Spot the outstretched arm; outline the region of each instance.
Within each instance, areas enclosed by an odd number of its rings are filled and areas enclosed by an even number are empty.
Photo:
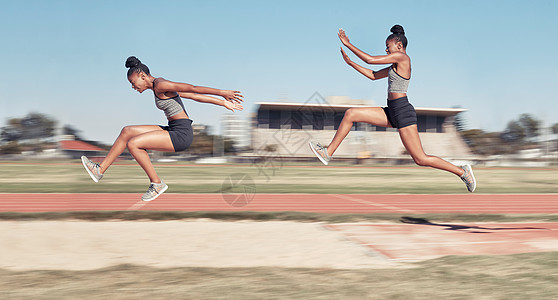
[[[341,47],[341,51],[343,58],[348,65],[352,67],[360,73],[364,75],[366,77],[372,80],[375,80],[387,77],[389,68],[385,68],[378,71],[377,72],[363,67],[352,61],[344,51]]]
[[[372,56],[366,53],[359,49],[355,46],[351,44],[349,39],[346,35],[343,29],[339,29],[338,34],[338,36],[344,46],[345,46],[350,50],[363,61],[368,63]]]
[[[239,103],[243,101],[243,97],[239,91],[229,90],[221,90],[213,88],[208,87],[196,86],[190,84],[170,81],[166,80],[162,80],[157,84],[157,88],[159,92],[168,92],[187,93],[204,94],[208,94],[220,96],[231,102]]]
[[[344,46],[346,46],[350,50],[363,61],[369,64],[389,64],[398,63],[405,59],[405,55],[398,52],[387,55],[373,56],[366,53],[359,49],[355,46],[351,44],[343,29],[339,29],[338,35],[340,39]]]
[[[222,106],[234,112],[236,110],[243,110],[243,106],[238,103],[226,100],[218,99],[214,97],[202,94],[182,92],[178,92],[179,96],[183,98],[191,99],[195,101],[205,103],[209,103]]]

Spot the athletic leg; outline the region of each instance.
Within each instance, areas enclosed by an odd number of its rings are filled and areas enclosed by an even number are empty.
[[[168,131],[162,130],[159,126],[159,130],[147,132],[133,137],[127,143],[128,150],[146,173],[152,183],[161,183],[160,179],[155,171],[148,154],[146,150],[152,150],[168,152],[174,152],[174,148]]]
[[[424,152],[417,129],[417,125],[412,125],[399,129],[400,137],[404,146],[407,150],[417,165],[423,166],[427,166],[447,171],[459,176],[463,175],[464,171],[463,169],[448,162],[438,157],[434,156],[428,155]]]
[[[361,108],[351,108],[346,111],[344,116],[334,137],[331,142],[327,147],[327,151],[330,156],[334,155],[333,154],[350,131],[352,127],[354,122],[362,122],[371,124],[376,126],[387,127],[392,127],[388,120],[383,108],[379,107],[365,107]]]
[[[100,164],[100,169],[101,173],[104,173],[116,159],[126,148],[129,140],[136,136],[143,134],[147,132],[156,131],[162,131],[161,127],[154,125],[135,125],[131,126],[127,126],[122,129],[120,134],[114,143],[108,154]]]

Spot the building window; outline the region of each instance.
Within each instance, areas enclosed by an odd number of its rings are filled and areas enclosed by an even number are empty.
[[[284,110],[279,112],[281,112],[281,120],[280,118],[281,129],[291,129],[292,127],[292,115],[291,111]]]
[[[282,129],[291,129],[298,130],[302,129],[309,130],[338,130],[345,113],[344,111],[340,112],[313,110],[303,107],[295,110],[262,109],[257,111],[257,128]],[[417,115],[417,126],[419,132],[443,133],[446,116],[426,115]],[[378,126],[366,123],[354,123],[351,130],[356,131],[396,132],[398,129]],[[229,130],[237,129],[240,124],[231,122]]]
[[[260,110],[258,111],[257,120],[257,127],[260,128],[269,128],[269,110]]]
[[[317,111],[313,112],[313,129],[316,130],[323,130],[324,128],[324,112],[320,111]]]
[[[312,129],[313,127],[313,115],[311,111],[305,110],[303,111],[301,111],[302,117],[302,129]]]
[[[418,133],[419,132],[426,132],[426,128],[427,122],[426,116],[422,115],[418,115],[417,118]]]
[[[336,130],[338,129],[341,122],[344,116],[344,112],[335,112],[334,115],[334,130]]]
[[[294,111],[292,112],[291,113],[291,129],[302,129],[303,121],[303,113],[299,111]]]
[[[324,126],[324,130],[334,130],[335,123],[334,116],[335,118],[335,113],[333,112],[327,112],[325,113]]]
[[[443,127],[443,125],[445,121],[445,117],[443,116],[438,116],[436,120],[436,132],[441,133],[443,133],[444,132]]]
[[[426,118],[426,132],[436,132],[436,125],[437,117],[432,115],[427,115]]]
[[[281,113],[281,111],[279,110],[270,110],[269,113],[269,128],[272,129],[280,129]]]

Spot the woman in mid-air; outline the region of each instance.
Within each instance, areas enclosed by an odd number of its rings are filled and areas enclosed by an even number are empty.
[[[476,187],[476,182],[470,165],[456,166],[436,156],[427,155],[423,150],[417,127],[417,116],[414,108],[407,100],[407,89],[411,76],[411,61],[406,52],[407,40],[402,26],[396,25],[391,28],[392,34],[386,38],[386,55],[371,56],[351,44],[343,29],[339,30],[338,35],[343,45],[366,63],[374,65],[391,65],[376,72],[354,63],[341,48],[341,53],[346,63],[371,80],[376,80],[388,77],[388,88],[387,107],[350,108],[346,112],[331,143],[326,147],[316,142],[310,141],[310,148],[326,166],[336,150],[352,128],[354,122],[365,122],[376,126],[397,128],[403,145],[416,163],[421,166],[427,166],[447,171],[459,176],[465,183],[469,192],[473,192]]]
[[[93,180],[97,182],[101,179],[108,168],[123,151],[127,148],[134,158],[147,174],[151,183],[148,189],[142,197],[142,201],[150,201],[155,199],[169,188],[156,173],[146,150],[152,150],[168,152],[177,152],[186,150],[193,141],[192,121],[187,114],[181,99],[186,98],[201,102],[210,103],[223,106],[231,111],[244,109],[240,104],[243,97],[239,91],[229,90],[222,90],[206,87],[196,86],[184,83],[170,81],[160,77],[156,78],[150,74],[148,67],[135,57],[131,56],[126,61],[125,65],[128,69],[127,77],[133,88],[141,93],[148,89],[153,91],[157,108],[164,112],[168,120],[168,126],[148,125],[136,125],[124,127],[108,154],[100,164],[94,163],[85,156],[81,157],[83,165]],[[221,96],[225,99],[214,98],[205,94]]]

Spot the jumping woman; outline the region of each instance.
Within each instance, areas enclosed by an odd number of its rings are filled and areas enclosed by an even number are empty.
[[[392,34],[386,38],[386,55],[371,56],[351,44],[343,29],[339,30],[338,35],[343,45],[366,63],[374,65],[392,65],[376,72],[353,63],[341,47],[341,53],[345,62],[366,77],[372,80],[388,78],[388,88],[387,107],[351,108],[347,110],[331,143],[326,147],[316,142],[310,141],[310,148],[326,166],[336,150],[352,128],[354,122],[362,122],[371,124],[376,126],[397,128],[401,139],[404,146],[417,165],[432,167],[450,172],[460,177],[466,185],[469,192],[473,192],[476,187],[476,182],[470,165],[456,166],[436,156],[427,155],[423,150],[417,127],[417,116],[414,108],[407,99],[407,90],[411,75],[411,61],[406,52],[407,40],[402,26],[396,25],[391,28]]]
[[[156,78],[150,74],[148,67],[135,57],[131,56],[126,61],[125,65],[128,69],[127,77],[133,88],[141,94],[146,90],[152,90],[154,94],[156,107],[164,112],[168,120],[168,126],[148,125],[136,125],[124,127],[107,155],[100,164],[94,163],[85,156],[81,157],[83,165],[93,180],[97,182],[101,179],[108,168],[123,151],[127,148],[134,158],[146,173],[151,183],[148,189],[142,197],[143,202],[154,200],[169,188],[156,173],[146,150],[152,150],[168,152],[177,152],[186,150],[191,144],[193,139],[192,121],[187,114],[181,99],[185,98],[200,102],[209,103],[222,106],[232,111],[244,109],[240,104],[243,97],[239,91],[229,90],[222,90],[206,87],[196,86],[184,83],[170,81],[160,77]],[[221,96],[225,100],[212,97],[205,94]]]

